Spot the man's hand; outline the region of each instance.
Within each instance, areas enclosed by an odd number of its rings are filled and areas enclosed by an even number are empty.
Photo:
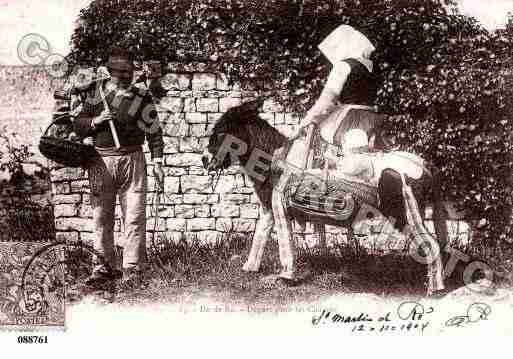
[[[98,116],[93,118],[93,122],[94,126],[97,126],[105,122],[107,122],[111,120],[115,120],[117,116],[116,112],[115,111],[105,110]]]
[[[157,184],[159,188],[159,191],[163,192],[164,190],[164,181],[165,175],[162,167],[162,163],[154,163],[153,168],[153,173]]]

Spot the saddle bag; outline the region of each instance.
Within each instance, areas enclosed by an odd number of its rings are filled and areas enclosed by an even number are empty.
[[[291,179],[288,186],[288,200],[289,206],[306,214],[318,216],[325,216],[342,220],[348,219],[354,214],[356,214],[362,203],[378,208],[379,203],[377,189],[371,186],[362,183],[352,182],[342,178],[335,178],[331,177],[326,180],[305,171],[303,174]]]

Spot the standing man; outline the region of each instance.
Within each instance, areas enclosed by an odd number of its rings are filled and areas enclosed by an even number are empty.
[[[147,259],[146,248],[146,197],[147,185],[146,162],[142,147],[145,139],[148,143],[153,164],[153,171],[158,185],[163,189],[164,175],[162,168],[163,144],[162,131],[158,123],[157,113],[150,94],[131,86],[134,72],[133,58],[129,52],[119,47],[113,47],[110,52],[107,67],[111,77],[105,85],[98,84],[94,97],[85,102],[84,107],[75,122],[75,132],[81,137],[92,137],[96,149],[99,155],[88,168],[95,234],[94,247],[104,258],[111,268],[115,269],[114,242],[114,225],[116,198],[118,194],[122,212],[125,241],[123,255],[123,270],[126,279],[135,284],[140,283]],[[95,287],[113,279],[119,279],[124,274],[115,270],[111,271],[100,263],[96,263],[92,275],[86,283]],[[120,146],[116,146],[115,135],[109,121],[113,122]]]

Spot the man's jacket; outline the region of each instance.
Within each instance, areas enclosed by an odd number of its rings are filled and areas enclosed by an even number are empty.
[[[89,96],[85,102],[83,108],[74,123],[74,130],[81,138],[92,137],[97,150],[102,156],[117,155],[132,152],[139,149],[146,139],[148,143],[152,159],[162,157],[164,144],[160,125],[158,119],[158,115],[150,94],[137,87],[132,86],[128,91],[105,91],[105,97],[110,110],[116,112],[117,116],[114,122],[122,149],[116,149],[108,122],[104,122],[94,128],[91,125],[91,118],[99,116],[104,109],[104,105],[97,89],[94,97]]]

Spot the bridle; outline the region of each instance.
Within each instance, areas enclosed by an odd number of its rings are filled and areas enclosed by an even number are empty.
[[[212,190],[215,194],[215,190],[218,184],[220,177],[223,172],[223,168],[222,167],[218,169],[211,175]]]
[[[217,169],[212,171],[215,172],[211,174],[210,177],[211,181],[212,191],[214,193],[220,179],[221,174],[223,173],[223,169],[222,166]],[[210,138],[213,134],[214,135],[212,132],[206,135]],[[211,161],[216,161],[217,163],[217,158],[214,156]],[[215,135],[217,136],[218,136],[222,134],[223,133],[219,133]]]
[[[212,191],[213,193],[217,187],[220,177],[224,171],[224,170],[221,162],[221,166],[216,170],[213,171],[215,172],[211,175]],[[214,133],[214,130],[210,130],[212,131],[206,136],[211,137],[214,135],[218,137],[224,134],[229,130],[226,129],[222,129],[224,130],[218,133]],[[250,133],[250,139],[252,135],[253,136],[252,130],[249,126],[248,130]],[[216,157],[214,156],[211,162],[214,161],[218,161]]]

